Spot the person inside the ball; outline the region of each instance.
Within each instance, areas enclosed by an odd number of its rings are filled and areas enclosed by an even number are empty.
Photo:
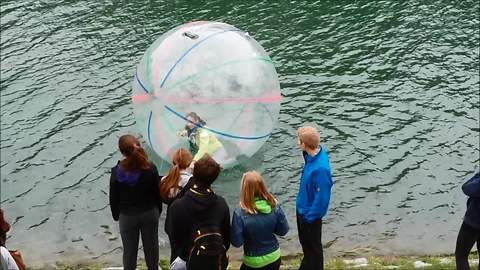
[[[189,142],[190,148],[191,153],[194,155],[193,160],[196,161],[203,157],[204,154],[208,154],[212,156],[215,160],[221,161],[225,155],[222,143],[218,140],[214,134],[208,130],[204,128],[206,126],[206,122],[195,112],[189,112],[186,116],[187,121],[184,134],[187,138]]]

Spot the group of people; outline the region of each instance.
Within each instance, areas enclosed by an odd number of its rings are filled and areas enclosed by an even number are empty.
[[[159,219],[163,204],[167,204],[164,228],[169,239],[171,252],[170,261],[170,269],[226,269],[228,265],[227,251],[231,245],[237,247],[243,246],[242,270],[253,269],[280,269],[281,255],[277,236],[285,236],[289,230],[289,225],[280,204],[268,189],[261,175],[255,171],[249,171],[243,174],[240,186],[239,203],[230,220],[230,209],[222,196],[215,193],[211,187],[221,171],[221,167],[215,159],[215,154],[208,153],[208,148],[215,148],[215,142],[200,130],[189,130],[187,136],[197,136],[204,140],[201,155],[180,147],[172,156],[172,166],[166,176],[159,176],[156,166],[148,158],[138,139],[131,135],[122,135],[117,145],[124,158],[111,169],[110,188],[110,205],[113,219],[118,221],[123,247],[123,264],[125,270],[135,269],[137,264],[137,255],[140,235],[142,239],[146,265],[151,270],[159,269],[158,231]],[[300,269],[323,269],[322,230],[322,218],[327,212],[333,183],[328,154],[320,145],[320,135],[316,129],[309,126],[298,128],[298,145],[303,154],[305,164],[302,170],[299,190],[296,201],[298,234],[304,255]],[[189,115],[192,122],[186,126],[190,129],[199,128],[195,123],[195,115]]]
[[[203,141],[200,147],[176,150],[172,157],[172,166],[166,176],[160,176],[155,165],[148,158],[138,139],[130,134],[119,137],[118,146],[123,158],[111,170],[109,200],[113,218],[119,225],[123,248],[123,265],[125,270],[136,270],[139,239],[142,238],[145,261],[149,270],[159,270],[158,226],[163,203],[167,205],[164,229],[169,239],[171,251],[170,270],[193,270],[226,269],[229,263],[227,251],[231,245],[244,248],[241,270],[258,269],[279,270],[281,262],[281,254],[277,236],[285,236],[289,230],[289,224],[278,201],[269,191],[261,175],[255,171],[249,171],[243,174],[240,187],[239,203],[230,220],[230,210],[223,197],[215,193],[211,187],[222,169],[211,153],[221,148],[212,136],[198,129],[199,117],[193,114],[188,116],[187,135],[195,142]],[[297,134],[299,150],[303,153],[304,163],[301,173],[298,193],[296,199],[296,212],[299,241],[304,255],[299,270],[323,269],[322,228],[322,219],[327,212],[333,183],[328,154],[320,145],[320,135],[314,127],[306,126],[298,129]],[[468,256],[475,242],[479,250],[480,240],[480,171],[464,184],[461,189],[468,196],[467,209],[457,240],[455,252],[457,270],[469,269]],[[19,251],[7,250],[5,245],[10,226],[0,208],[0,269],[26,269]]]

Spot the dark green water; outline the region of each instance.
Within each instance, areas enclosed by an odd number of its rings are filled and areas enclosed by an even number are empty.
[[[136,66],[147,47],[161,34],[173,27],[194,20],[224,21],[248,32],[269,52],[276,65],[284,96],[278,125],[266,145],[246,165],[223,173],[216,187],[217,193],[224,195],[232,208],[237,205],[239,180],[243,171],[254,169],[261,172],[288,215],[292,231],[280,242],[285,254],[299,250],[295,221],[295,199],[302,160],[296,145],[296,130],[303,122],[314,123],[321,131],[322,143],[330,153],[335,182],[330,208],[324,224],[324,242],[333,241],[326,254],[349,254],[353,252],[394,253],[399,254],[453,252],[456,235],[465,209],[466,197],[461,193],[460,185],[480,167],[479,129],[479,1],[389,1],[258,1],[198,1],[6,1],[1,1],[1,194],[1,205],[14,227],[7,246],[22,250],[27,261],[36,266],[55,261],[108,260],[120,262],[121,246],[117,224],[113,222],[108,205],[108,171],[120,157],[115,142],[123,133],[136,132],[130,100],[130,84]],[[168,243],[162,229],[161,257],[168,257]]]

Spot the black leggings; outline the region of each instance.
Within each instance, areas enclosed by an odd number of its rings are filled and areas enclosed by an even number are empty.
[[[478,252],[480,252],[480,230],[474,228],[470,226],[463,222],[460,229],[457,239],[455,252],[456,266],[456,270],[469,270],[468,256],[471,250],[476,242]],[[480,263],[477,268],[480,270]]]
[[[139,241],[139,236],[141,235],[146,265],[149,270],[158,270],[159,255],[158,234],[159,210],[156,206],[154,209],[139,213],[131,216],[120,213],[119,220],[119,224],[123,247],[123,262],[124,270],[135,270],[137,265],[137,257]]]

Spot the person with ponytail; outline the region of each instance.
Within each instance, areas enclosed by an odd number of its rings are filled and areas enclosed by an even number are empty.
[[[264,270],[278,270],[281,264],[279,244],[276,235],[282,236],[286,235],[289,230],[289,226],[287,220],[283,211],[272,194],[268,191],[264,182],[260,174],[255,171],[250,171],[243,174],[241,185],[239,206],[233,213],[231,229],[231,244],[236,247],[243,246],[244,251],[243,262],[239,270],[261,269]]]
[[[190,166],[193,159],[192,154],[187,149],[181,148],[176,150],[172,158],[172,164],[173,166],[170,170],[168,174],[161,179],[160,188],[160,194],[164,202],[168,205],[180,194],[181,190],[185,187],[192,175]]]
[[[170,264],[177,257],[175,253],[174,242],[171,237],[171,231],[169,209],[170,204],[176,199],[182,196],[190,186],[189,181],[192,176],[190,165],[191,165],[193,158],[192,154],[187,150],[183,148],[179,148],[174,154],[172,158],[172,167],[167,175],[162,178],[159,187],[161,199],[167,206],[167,210],[164,229],[169,239],[171,249]]]
[[[124,158],[120,161],[111,169],[110,184],[110,192],[109,196],[111,212],[114,220],[119,222],[120,231],[123,247],[123,265],[125,270],[134,270],[137,265],[137,257],[139,241],[139,235],[141,235],[146,265],[149,270],[158,270],[159,257],[158,232],[159,217],[162,210],[162,203],[158,187],[160,178],[156,166],[149,161],[144,149],[141,146],[137,138],[131,135],[124,135],[119,138],[118,145],[120,151]]]

